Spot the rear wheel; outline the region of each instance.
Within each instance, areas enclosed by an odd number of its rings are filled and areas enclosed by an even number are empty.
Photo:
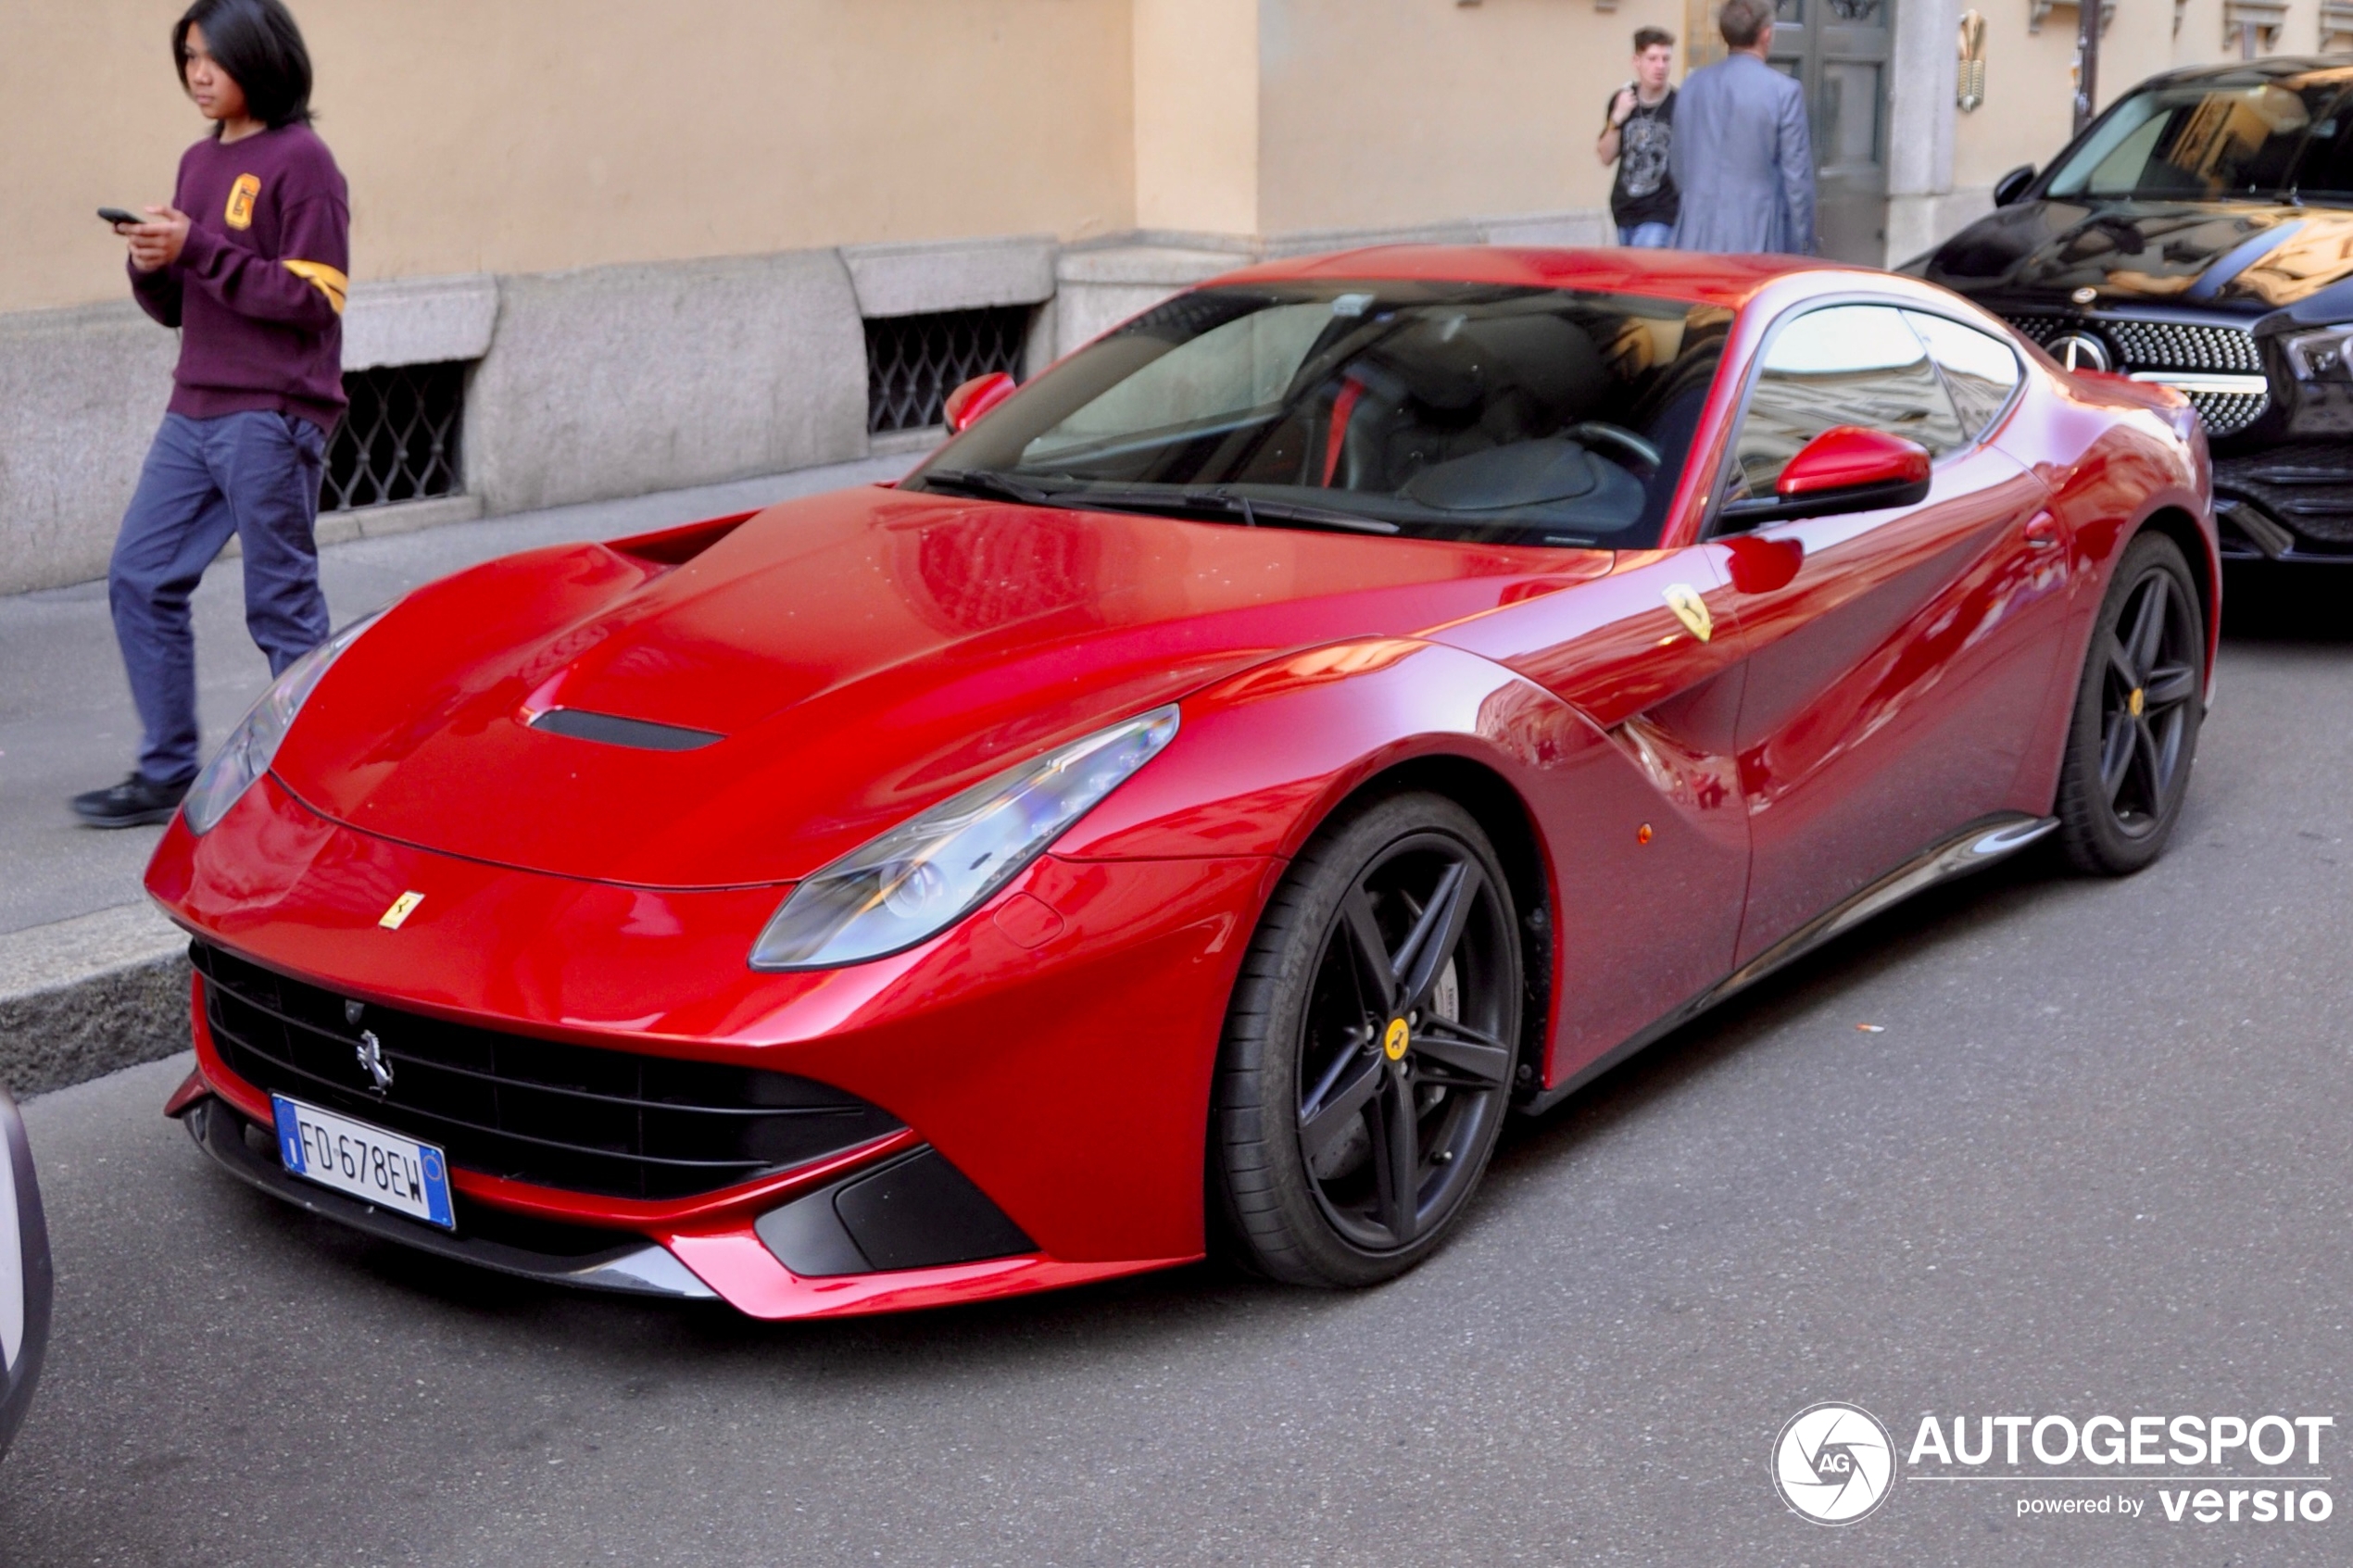
[[[1255,934],[1229,1011],[1212,1110],[1210,1173],[1233,1238],[1251,1265],[1279,1281],[1323,1286],[1366,1286],[1404,1272],[1441,1244],[1489,1163],[1507,1106],[1519,1032],[1521,960],[1511,893],[1485,834],[1457,804],[1419,792],[1387,798],[1327,828],[1292,866]]]
[[[2145,533],[2129,546],[2109,587],[2093,632],[2069,738],[2059,793],[2060,840],[2070,860],[2081,870],[2108,876],[2135,872],[2158,858],[2171,834],[2187,790],[2203,708],[2205,631],[2186,562],[2173,540]]]

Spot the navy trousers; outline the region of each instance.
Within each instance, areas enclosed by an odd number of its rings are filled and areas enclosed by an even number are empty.
[[[315,525],[326,446],[326,433],[306,420],[274,412],[242,412],[202,420],[168,413],[154,441],[112,555],[108,582],[113,620],[143,732],[137,771],[156,784],[180,784],[199,770],[198,728],[190,597],[204,571],[233,533],[242,544],[247,628],[276,674],[329,636],[330,621],[319,582]]]

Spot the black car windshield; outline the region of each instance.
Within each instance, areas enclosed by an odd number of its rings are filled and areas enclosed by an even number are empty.
[[[1252,524],[1539,546],[1641,547],[1655,543],[1720,357],[1730,312],[1644,297],[1497,285],[1381,282],[1221,286],[1181,295],[1073,355],[941,449],[901,487],[1073,507],[1161,511]]]
[[[2052,172],[2045,190],[2049,196],[2152,200],[2294,199],[2353,204],[2353,69],[2336,68],[2288,75],[2247,73],[2195,82],[2157,83],[2120,99]]]

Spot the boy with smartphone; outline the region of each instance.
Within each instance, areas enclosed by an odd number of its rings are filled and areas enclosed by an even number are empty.
[[[214,130],[182,157],[173,201],[128,224],[111,208],[100,214],[127,238],[132,293],[151,318],[182,334],[172,395],[122,525],[109,568],[109,603],[143,733],[136,768],[122,784],[76,796],[71,807],[86,823],[116,827],[169,821],[199,768],[190,594],[233,533],[243,545],[247,628],[276,674],[327,637],[330,622],[318,578],[315,522],[328,437],[343,412],[340,319],[347,289],[347,202],[345,182],[325,144],[309,130],[311,66],[300,32],[281,0],[195,0],[172,29],[172,52],[181,84]]]
[[[1614,94],[1595,151],[1602,166],[1618,165],[1609,202],[1621,245],[1663,249],[1671,244],[1680,200],[1669,169],[1676,93],[1667,82],[1673,62],[1674,36],[1659,27],[1643,27],[1633,35],[1635,79]]]

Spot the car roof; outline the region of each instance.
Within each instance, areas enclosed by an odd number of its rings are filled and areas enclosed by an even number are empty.
[[[2265,80],[2272,81],[2314,76],[2337,79],[2344,84],[2353,85],[2353,56],[2276,56],[2249,60],[2233,60],[2183,68],[2152,75],[2141,86],[2171,85]]]
[[[1805,257],[1759,255],[1726,256],[1628,248],[1591,249],[1467,245],[1393,245],[1267,261],[1214,278],[1202,285],[1307,281],[1378,281],[1453,282],[1581,290],[1642,295],[1738,309],[1771,282],[1806,272],[1885,277],[1876,270]]]

